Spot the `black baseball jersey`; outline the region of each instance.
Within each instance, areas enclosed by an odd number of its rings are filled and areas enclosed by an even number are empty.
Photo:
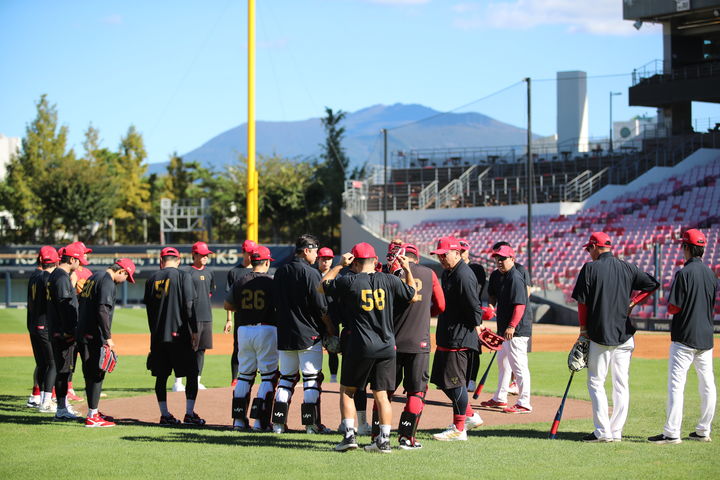
[[[474,350],[479,350],[479,340],[475,327],[482,324],[482,313],[479,300],[476,277],[468,265],[461,261],[451,270],[444,270],[442,277],[442,284],[446,305],[445,311],[439,314],[436,332],[436,341],[438,346],[451,349],[468,348]]]
[[[104,343],[111,338],[111,328],[116,298],[116,286],[110,274],[106,271],[94,273],[84,284],[79,301],[80,305],[77,337],[79,341],[84,341],[87,335]]]
[[[163,268],[154,273],[146,282],[144,298],[151,337],[151,343],[172,342],[174,337],[187,336],[197,332],[197,324],[193,312],[193,304],[195,297],[195,292],[192,279],[188,273],[174,268]]]
[[[327,313],[327,302],[325,296],[316,290],[321,280],[320,273],[302,258],[296,257],[292,261],[277,270],[274,277],[274,297],[276,304],[276,321],[279,350],[300,350],[309,348],[321,339],[322,323],[322,316]]]
[[[668,303],[681,308],[680,312],[673,315],[671,327],[671,340],[685,345],[693,349],[706,350],[713,348],[713,321],[714,303],[717,291],[717,279],[711,270],[702,262],[701,258],[695,257],[688,260],[683,268],[676,273],[671,288]]]
[[[502,273],[496,268],[490,275],[487,283],[488,291],[488,296],[497,299],[498,286],[501,280]],[[532,286],[532,285],[528,270],[521,264],[516,262],[514,266],[522,275],[527,286]]]
[[[478,298],[481,299],[482,295],[486,282],[487,277],[486,276],[486,272],[484,268],[481,264],[475,262],[467,264],[473,272],[477,280],[478,286]]]
[[[347,341],[347,349],[342,354],[356,358],[387,358],[395,355],[395,341],[393,321],[394,302],[409,302],[415,294],[415,290],[393,275],[381,272],[376,273],[356,273],[324,282],[323,288],[326,293],[336,298],[344,312],[345,328],[350,331]]]
[[[195,314],[198,322],[212,322],[212,312],[211,299],[216,287],[213,273],[207,268],[198,269],[191,265],[187,270],[193,281],[196,294],[195,307]]]
[[[50,272],[43,270],[35,270],[32,274],[28,282],[27,301],[27,327],[29,331],[45,330],[48,326],[47,321],[47,304],[48,298],[46,290],[47,282],[50,276]]]
[[[258,324],[275,325],[275,306],[273,298],[273,280],[271,276],[265,273],[250,272],[234,283],[232,289],[228,294],[226,301],[234,307],[235,326],[250,325]]]
[[[78,321],[78,301],[75,289],[72,284],[70,276],[66,271],[59,267],[52,272],[48,278],[47,287],[48,300],[47,309],[47,320],[51,333],[56,334],[66,334],[74,336],[75,334]]]
[[[429,335],[432,301],[434,272],[429,268],[411,262],[410,267],[414,280],[416,292],[419,298],[413,303],[404,302],[402,298],[398,304],[398,313],[395,317],[394,329],[397,352],[404,353],[421,353],[430,351],[430,339]],[[404,277],[404,270],[400,276]]]
[[[578,302],[587,305],[588,316],[586,325],[588,336],[591,340],[602,345],[613,346],[619,345],[627,341],[636,331],[630,320],[628,313],[632,290],[653,291],[658,288],[659,284],[656,279],[646,273],[639,270],[637,266],[618,259],[609,252],[601,253],[597,260],[583,264],[571,296]]]
[[[230,292],[233,284],[240,279],[245,275],[252,272],[252,269],[244,266],[240,263],[229,270],[227,275],[226,292]]]
[[[503,335],[511,320],[515,305],[526,305],[525,311],[520,323],[516,326],[514,336],[521,337],[527,337],[531,336],[532,330],[532,316],[527,293],[527,286],[523,274],[514,267],[506,273],[500,275],[500,281],[498,285],[497,298],[497,309],[496,313],[498,334]]]

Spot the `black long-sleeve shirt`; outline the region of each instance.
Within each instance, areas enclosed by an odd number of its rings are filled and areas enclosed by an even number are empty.
[[[67,335],[74,336],[76,331],[78,320],[78,301],[75,289],[72,284],[69,274],[63,269],[58,267],[49,276],[47,285],[48,299],[47,320],[52,334]]]
[[[82,342],[86,340],[94,340],[105,344],[111,337],[111,331],[116,295],[116,286],[110,274],[105,270],[94,274],[86,280],[80,295],[80,310],[77,334],[77,339]]]
[[[446,305],[445,311],[439,315],[436,331],[436,342],[438,346],[451,349],[467,348],[474,350],[479,350],[478,336],[475,327],[482,325],[482,315],[477,288],[477,280],[473,272],[468,265],[461,261],[451,270],[444,270],[442,277],[442,284]]]
[[[183,336],[188,336],[192,333],[197,333],[197,322],[193,310],[193,304],[195,297],[195,292],[192,279],[188,273],[181,271],[176,268],[164,268],[154,273],[148,280],[146,284],[144,299],[148,320],[148,324],[151,334],[151,343],[166,342],[172,342],[174,337]]]

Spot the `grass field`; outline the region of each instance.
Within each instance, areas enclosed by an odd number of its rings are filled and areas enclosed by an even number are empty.
[[[447,478],[470,477],[509,478],[599,477],[604,478],[718,478],[720,471],[720,438],[709,444],[686,441],[679,445],[658,446],[645,441],[645,437],[660,433],[664,422],[667,364],[665,360],[634,359],[631,368],[631,408],[623,442],[610,444],[583,444],[577,440],[592,430],[592,420],[563,421],[560,428],[561,440],[546,440],[549,425],[544,423],[480,428],[471,434],[468,442],[451,443],[435,442],[428,437],[433,432],[423,431],[419,436],[425,447],[417,452],[396,451],[386,456],[354,452],[339,454],[331,451],[339,436],[241,434],[219,429],[163,428],[152,426],[121,426],[110,429],[86,429],[80,424],[55,423],[51,417],[23,407],[29,391],[33,363],[30,357],[6,357],[0,359],[0,433],[3,454],[0,462],[0,479],[35,478],[48,475],[57,476],[56,465],[65,466],[59,478],[134,478],[159,479],[202,476],[209,478],[251,477],[292,478],[338,478],[358,475],[364,478]],[[108,377],[104,388],[110,398],[152,394],[153,380],[144,367],[144,356],[124,356],[119,368]],[[561,395],[568,378],[564,353],[536,352],[529,355],[535,395]],[[227,385],[228,361],[225,356],[207,356],[203,381],[209,388]],[[699,404],[696,376],[691,372],[686,389],[684,436],[692,431]],[[144,332],[144,312],[140,310],[123,310],[118,312],[114,328],[125,333]],[[24,332],[24,321],[0,311],[0,330],[6,333]],[[588,400],[583,371],[571,387],[571,397]],[[82,388],[83,381],[78,371],[75,388]],[[490,378],[487,385],[495,385],[496,379]]]

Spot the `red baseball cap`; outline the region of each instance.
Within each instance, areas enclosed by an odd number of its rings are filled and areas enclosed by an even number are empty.
[[[162,257],[169,256],[181,257],[180,253],[179,252],[176,248],[172,247],[166,247],[161,250],[160,256]]]
[[[611,238],[604,232],[593,232],[590,237],[589,241],[582,247],[586,248],[592,245],[596,245],[600,247],[612,248]]]
[[[417,256],[419,256],[419,252],[417,247],[413,244],[407,243],[402,246],[402,248],[404,248],[406,252],[411,253]]]
[[[273,261],[275,260],[271,257],[271,253],[268,247],[256,245],[255,249],[250,255],[251,260],[257,260],[255,261],[264,260],[268,260]]]
[[[462,248],[458,240],[451,236],[443,237],[438,240],[437,246],[436,250],[430,252],[431,254],[438,255],[442,255],[446,253],[451,250],[455,250],[459,251],[463,249]]]
[[[192,247],[192,253],[196,253],[202,255],[206,255],[213,254],[213,252],[209,250],[207,243],[203,242],[196,242]]]
[[[115,263],[124,269],[128,274],[128,279],[130,283],[135,283],[133,275],[136,269],[134,262],[128,258],[120,258]]]
[[[501,247],[496,250],[495,249],[491,255],[491,257],[501,256],[502,257],[513,258],[515,257],[515,253],[513,249],[509,246],[507,245],[502,245]]]
[[[356,258],[360,259],[375,258],[377,257],[376,253],[374,249],[370,244],[364,242],[355,245],[351,250],[351,254]]]
[[[257,243],[251,240],[244,240],[242,248],[243,252],[250,253],[252,253],[258,245],[257,244]]]
[[[466,251],[470,249],[470,246],[468,242],[464,239],[458,239],[458,242],[460,246],[462,251]]]
[[[87,248],[83,242],[79,241],[75,242],[74,242],[70,245],[75,245],[79,247],[82,250],[84,255],[92,252],[92,249]],[[85,266],[89,264],[89,263],[83,256],[79,258],[81,265]]]
[[[319,257],[332,258],[334,257],[334,253],[331,249],[327,247],[324,247],[319,249],[317,256]]]
[[[688,244],[702,247],[706,247],[706,238],[704,234],[700,230],[694,229],[689,229],[683,233],[681,241]]]
[[[72,243],[63,248],[62,249],[62,256],[66,256],[78,259],[82,265],[86,265],[87,263],[83,263],[84,260],[83,257],[85,254],[84,248],[80,247],[77,243]]]
[[[39,252],[40,263],[56,263],[60,261],[60,257],[57,251],[54,247],[50,246],[42,246]]]

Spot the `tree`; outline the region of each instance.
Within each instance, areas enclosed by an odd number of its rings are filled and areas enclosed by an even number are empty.
[[[121,139],[117,159],[113,159],[111,171],[115,172],[119,187],[119,203],[112,215],[117,224],[117,240],[122,243],[136,243],[143,234],[143,223],[138,219],[147,218],[150,214],[149,191],[150,187],[148,181],[143,179],[147,167],[143,163],[147,155],[145,149],[142,136],[132,124],[125,135]]]
[[[58,126],[58,116],[56,107],[48,102],[47,95],[43,94],[36,104],[37,113],[35,118],[26,128],[26,133],[22,140],[22,151],[12,157],[7,167],[7,175],[1,191],[3,205],[12,214],[16,227],[9,240],[17,242],[53,241],[57,219],[50,212],[43,188],[54,175],[57,167],[74,158],[73,150],[66,151],[67,137],[67,126]]]

